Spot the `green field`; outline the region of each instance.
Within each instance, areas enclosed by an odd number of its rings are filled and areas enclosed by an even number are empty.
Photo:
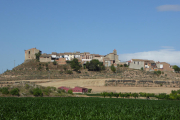
[[[68,119],[77,120],[81,119],[86,120],[88,119],[93,120],[97,119],[98,120],[115,120],[119,119],[130,120],[134,119],[138,120],[143,119],[160,120],[165,119],[174,120],[172,119],[180,120],[180,102],[173,100],[146,100],[134,99],[100,98],[77,98],[65,97],[59,98],[61,97],[53,98],[48,97],[46,98],[41,97],[33,98],[13,98],[7,97],[9,98],[0,98],[0,120],[9,119],[21,119],[25,120],[32,119],[55,119],[66,120]]]

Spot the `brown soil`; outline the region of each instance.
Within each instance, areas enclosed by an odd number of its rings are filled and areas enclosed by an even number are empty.
[[[38,85],[47,86],[52,86],[57,88],[63,86],[70,87],[74,88],[72,87],[78,86],[82,87],[91,88],[93,93],[98,93],[106,91],[109,92],[129,92],[136,93],[134,92],[140,93],[138,92],[155,93],[168,93],[168,95],[171,91],[172,90],[176,90],[180,89],[180,88],[175,88],[159,87],[118,87],[108,86],[104,86],[105,84],[105,80],[109,80],[107,79],[58,79],[55,80],[51,81],[52,82],[42,83],[38,83]]]

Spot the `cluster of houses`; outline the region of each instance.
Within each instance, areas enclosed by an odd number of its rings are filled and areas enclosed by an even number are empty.
[[[104,62],[102,63],[107,67],[111,66],[113,63],[116,67],[119,63],[120,65],[120,62],[118,58],[117,52],[114,48],[113,52],[106,55],[92,54],[91,54],[88,52],[81,53],[79,52],[67,52],[61,53],[53,52],[50,54],[43,53],[42,55],[42,51],[39,50],[35,48],[30,48],[32,49],[25,50],[25,61],[31,60],[32,59],[36,59],[36,58],[35,54],[39,52],[41,53],[40,59],[39,57],[40,62],[53,62],[55,61],[60,65],[66,64],[66,61],[70,61],[74,59],[75,58],[77,58],[79,62],[83,65],[87,63],[85,62],[90,62],[91,60],[96,59],[100,61],[100,62]]]
[[[66,61],[70,61],[74,59],[75,58],[77,58],[79,62],[83,65],[87,64],[86,63],[86,62],[90,62],[91,60],[96,59],[103,63],[106,66],[104,67],[108,67],[112,65],[113,63],[116,68],[119,65],[127,64],[130,67],[128,68],[138,69],[142,69],[148,71],[159,71],[157,70],[164,71],[174,71],[174,70],[171,65],[165,62],[156,62],[152,60],[134,59],[129,60],[131,61],[121,62],[120,61],[115,48],[113,51],[113,52],[106,55],[92,54],[91,54],[88,52],[81,53],[79,52],[67,52],[61,53],[53,52],[50,54],[42,53],[43,52],[35,48],[30,48],[32,49],[25,50],[25,61],[31,60],[36,58],[35,54],[39,52],[41,53],[41,54],[40,59],[39,57],[40,62],[53,62],[55,61],[60,65],[66,64]]]

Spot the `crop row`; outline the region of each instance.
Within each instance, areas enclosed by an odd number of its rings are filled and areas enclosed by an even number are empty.
[[[59,119],[63,120],[72,119],[76,120],[85,119],[89,120],[100,119],[132,119],[136,120],[147,119],[180,119],[180,105],[179,101],[159,100],[150,100],[128,99],[120,99],[88,98],[73,98],[69,97],[65,98],[48,98],[38,97],[36,98],[0,98],[0,115],[1,119],[55,119]]]

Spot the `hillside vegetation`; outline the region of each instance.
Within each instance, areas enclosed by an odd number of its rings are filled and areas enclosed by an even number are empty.
[[[80,72],[73,71],[70,66],[70,64],[63,65],[59,65],[51,63],[42,63],[38,62],[35,60],[31,60],[31,61],[24,63],[21,64],[11,70],[7,70],[7,71],[0,75],[0,80],[3,81],[20,80],[24,80],[43,79],[61,79],[80,78],[86,78],[90,79],[103,78],[109,78],[128,79],[139,79],[148,80],[153,79],[153,80],[157,79],[161,79],[166,80],[164,79],[173,80],[180,79],[180,75],[179,73],[167,72],[163,72],[160,74],[159,74],[152,72],[148,72],[141,70],[137,70],[131,69],[127,67],[120,67],[116,68],[116,72],[112,72],[111,68],[109,67],[108,69],[106,66],[105,70],[97,71],[89,71],[83,67],[80,70]]]

